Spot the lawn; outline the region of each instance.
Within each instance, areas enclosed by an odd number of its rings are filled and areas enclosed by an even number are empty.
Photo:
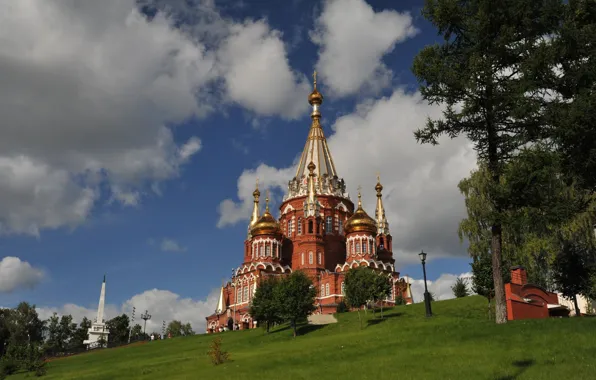
[[[397,307],[385,312],[385,320],[373,319],[370,312],[364,318],[364,328],[360,330],[357,312],[338,314],[339,323],[326,326],[302,326],[302,335],[294,339],[290,330],[282,327],[267,335],[262,329],[221,333],[224,350],[229,351],[232,361],[220,366],[212,366],[206,353],[214,335],[203,335],[152,342],[140,346],[102,350],[49,362],[46,379],[83,379],[88,380],[111,379],[318,379],[532,379],[558,379],[570,377],[577,379],[596,379],[596,318],[575,318],[517,321],[498,326],[487,319],[485,299],[476,296],[433,303],[434,318],[424,318],[424,304]],[[24,378],[23,373],[9,378],[10,380]]]

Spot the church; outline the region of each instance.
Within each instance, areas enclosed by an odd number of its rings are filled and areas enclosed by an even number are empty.
[[[314,77],[314,88],[308,99],[312,109],[310,130],[294,177],[289,181],[287,193],[282,200],[279,219],[272,216],[269,207],[269,197],[266,196],[264,214],[260,214],[261,194],[257,184],[253,193],[254,203],[244,247],[243,263],[233,273],[232,279],[221,288],[219,299],[215,313],[207,317],[207,334],[235,328],[246,329],[256,327],[258,322],[252,319],[249,313],[249,305],[260,281],[269,276],[285,276],[297,270],[305,272],[311,279],[317,290],[315,305],[317,309],[316,314],[334,314],[338,305],[344,298],[344,280],[346,272],[351,268],[362,266],[386,275],[392,284],[391,293],[384,305],[394,305],[396,297],[401,296],[408,303],[412,302],[410,284],[396,273],[392,249],[392,240],[382,198],[383,187],[378,176],[375,189],[377,198],[374,219],[363,209],[359,190],[356,206],[348,194],[344,180],[339,177],[320,122],[321,118],[320,108],[323,102],[323,95],[317,90],[316,71]]]

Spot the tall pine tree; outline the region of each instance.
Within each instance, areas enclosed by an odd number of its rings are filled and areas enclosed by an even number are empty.
[[[473,143],[479,160],[487,164],[491,183],[487,198],[495,212],[490,224],[491,238],[490,250],[492,257],[496,322],[504,324],[507,320],[504,287],[501,268],[502,222],[499,214],[508,207],[507,200],[499,190],[504,163],[513,157],[521,147],[539,138],[545,121],[541,112],[542,95],[534,78],[527,74],[541,56],[535,54],[545,37],[553,32],[559,23],[562,4],[561,0],[427,0],[423,9],[423,16],[437,27],[439,35],[443,37],[442,43],[425,47],[414,60],[413,71],[420,84],[420,91],[424,99],[433,104],[442,104],[446,106],[441,119],[428,121],[425,127],[416,131],[415,136],[420,143],[438,144],[440,135],[446,135],[452,138],[465,134]]]

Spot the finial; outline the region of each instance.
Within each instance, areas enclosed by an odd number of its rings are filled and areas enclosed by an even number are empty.
[[[103,282],[105,283],[106,281],[106,275],[104,274]]]
[[[269,189],[267,189],[266,192],[266,212],[269,212]]]
[[[253,196],[255,200],[255,202],[258,201],[258,197],[260,196],[259,186],[259,180],[257,176],[256,183],[256,187],[254,193],[253,191]]]
[[[377,180],[380,184],[380,172],[377,171],[376,176],[377,174]]]
[[[317,81],[317,74],[316,69],[313,74],[313,82],[314,88],[316,91]]]
[[[362,206],[361,199],[361,190],[362,188],[359,184],[358,189],[358,207],[361,207]]]

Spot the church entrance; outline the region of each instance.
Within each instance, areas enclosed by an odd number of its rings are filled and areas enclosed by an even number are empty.
[[[242,328],[243,330],[248,329],[249,329],[249,323],[247,322],[242,322]]]
[[[227,322],[227,326],[230,331],[233,331],[234,323],[233,319],[231,318],[229,318]]]

